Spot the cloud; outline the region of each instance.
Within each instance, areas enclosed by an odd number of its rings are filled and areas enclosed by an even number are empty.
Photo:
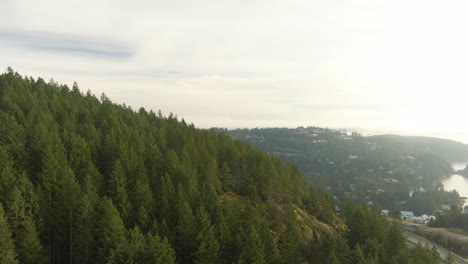
[[[105,39],[84,35],[77,35],[56,33],[35,31],[0,31],[0,45],[19,48],[24,48],[36,51],[43,51],[47,52],[78,55],[118,59],[126,59],[130,58],[135,54],[135,50],[127,44],[119,42],[116,42],[110,39]]]
[[[434,131],[468,131],[468,125],[464,121],[468,64],[468,38],[463,32],[468,21],[463,12],[468,6],[464,0],[455,0],[445,4],[420,0],[375,1],[371,0],[342,1],[272,0],[202,0],[198,1],[182,0],[101,0],[40,1],[18,0],[0,0],[0,68],[11,66],[23,74],[52,78],[59,82],[71,84],[76,80],[83,90],[91,89],[95,94],[106,93],[111,99],[128,105],[172,112],[202,127],[220,126],[235,127],[315,125],[356,127],[413,131],[419,128]]]

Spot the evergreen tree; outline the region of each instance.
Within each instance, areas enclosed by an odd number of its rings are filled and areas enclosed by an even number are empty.
[[[365,258],[364,254],[359,244],[357,244],[354,250],[354,256],[353,263],[358,264],[367,264],[367,262]]]
[[[73,173],[67,164],[63,149],[60,144],[54,146],[55,150],[48,148],[45,154],[43,169],[39,175],[39,192],[40,206],[44,223],[47,223],[44,230],[42,230],[42,234],[49,248],[49,254],[52,262],[59,261],[64,259],[71,260],[73,253],[73,233],[74,229],[73,224],[75,218],[73,214],[77,207],[76,202],[79,196],[79,187],[74,178]]]
[[[301,238],[296,224],[298,224],[294,221],[295,217],[295,212],[290,212],[288,217],[287,224],[288,224],[287,228],[283,233],[281,239],[282,239],[281,260],[282,263],[300,263],[302,254],[301,249]]]
[[[122,258],[117,261],[124,263],[145,263],[146,246],[144,245],[147,243],[146,238],[141,232],[138,226],[137,226],[128,231],[128,238],[126,243],[123,249]]]
[[[87,175],[84,181],[82,189],[83,194],[79,201],[79,206],[81,214],[77,216],[78,220],[77,227],[77,234],[75,238],[77,248],[75,256],[75,262],[80,263],[95,263],[97,242],[95,238],[95,232],[97,228],[97,214],[96,210],[99,204],[99,197],[92,180],[91,175]]]
[[[361,243],[365,243],[369,235],[368,234],[369,227],[367,219],[365,215],[365,213],[362,209],[358,208],[355,212],[351,220],[349,225],[350,231],[348,237],[351,247],[353,247],[358,244]]]
[[[403,259],[405,258],[406,254],[405,239],[402,228],[400,223],[396,222],[392,222],[390,226],[386,243],[386,254],[392,259],[393,259],[398,262]]]
[[[126,232],[124,224],[120,216],[118,211],[114,206],[111,200],[107,198],[103,198],[100,204],[97,216],[98,220],[97,231],[96,237],[98,242],[97,247],[98,254],[97,258],[97,262],[102,263],[113,263],[122,258],[124,252],[124,248],[127,242],[126,239]]]
[[[120,161],[121,160],[117,160],[114,165],[110,178],[108,182],[108,195],[112,200],[114,205],[117,209],[124,222],[127,226],[129,225],[132,206],[128,198],[127,185],[127,178],[125,174],[124,169]]]
[[[197,243],[197,233],[199,229],[197,224],[197,220],[194,214],[187,201],[180,195],[179,202],[177,207],[178,213],[178,217],[176,229],[176,240],[178,259],[185,263],[190,261],[192,258],[191,253],[195,252]]]
[[[160,204],[159,207],[160,219],[165,219],[167,224],[167,221],[171,222],[169,223],[174,223],[176,220],[175,214],[172,212],[174,211],[172,207],[175,203],[176,199],[176,192],[174,186],[170,177],[167,173],[161,179],[161,186],[160,199],[158,199]]]
[[[81,213],[79,204],[79,200],[81,196],[80,186],[76,180],[72,171],[69,166],[65,166],[65,172],[57,179],[55,195],[56,216],[58,221],[58,228],[56,231],[56,241],[60,244],[62,255],[61,253],[64,262],[72,263],[74,258],[74,252],[76,249],[76,244],[75,237],[77,234],[78,218]]]
[[[0,205],[0,263],[9,264],[15,264],[19,263],[17,259],[16,258],[17,254],[15,248],[14,242],[12,238],[12,235],[5,217],[4,210],[1,204]]]
[[[15,186],[7,202],[7,213],[17,250],[18,254],[18,258],[21,263],[46,263],[47,261],[44,250],[39,239],[35,224],[33,220],[33,216],[27,206],[23,198],[20,190]]]
[[[133,207],[133,214],[134,224],[139,226],[143,232],[147,232],[150,225],[150,221],[153,217],[153,210],[155,207],[155,202],[152,196],[151,190],[147,182],[143,182],[137,181],[135,185],[132,197],[133,202],[136,206]]]
[[[224,191],[233,191],[235,186],[229,166],[226,162],[224,162],[221,169],[220,176],[220,180]]]
[[[217,239],[216,230],[212,225],[208,214],[203,207],[200,207],[197,213],[197,217],[200,230],[197,237],[198,248],[194,255],[194,263],[201,264],[203,263],[210,264],[210,263],[215,264],[219,262],[219,242]]]
[[[264,246],[263,242],[260,237],[255,227],[251,225],[246,235],[246,239],[240,256],[239,263],[245,264],[249,263],[254,264],[263,264],[267,263],[265,259]]]
[[[163,239],[160,238],[159,235],[149,235],[147,239],[146,248],[145,253],[146,251],[147,255],[145,263],[164,264],[172,264],[176,263],[175,253],[171,246],[166,237]]]
[[[221,207],[223,211],[221,215],[218,226],[219,230],[220,252],[220,262],[227,263],[232,263],[238,258],[240,250],[240,243],[238,243],[238,234],[237,230],[240,224],[239,222],[240,220],[239,211],[241,211],[228,201],[223,201]]]
[[[10,157],[5,148],[3,148],[0,144],[0,180],[1,178],[0,185],[0,201],[5,201],[9,195],[13,187],[16,180],[16,174],[13,167],[13,162]]]

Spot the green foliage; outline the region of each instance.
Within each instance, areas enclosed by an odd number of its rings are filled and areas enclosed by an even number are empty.
[[[197,236],[197,241],[199,246],[194,255],[194,263],[200,264],[204,263],[208,264],[212,263],[213,264],[219,263],[219,243],[217,239],[216,231],[212,225],[208,214],[203,207],[200,207],[197,213],[198,225],[200,230]]]
[[[461,208],[457,206],[452,206],[451,209],[445,212],[438,214],[436,220],[429,223],[430,226],[435,227],[448,227],[457,228],[461,229],[465,231],[468,231],[468,215],[464,214],[462,214]]]
[[[409,251],[409,257],[413,264],[437,264],[441,263],[441,259],[439,254],[435,248],[431,249],[430,249],[426,247],[422,247],[419,243],[415,246],[410,248]]]
[[[7,209],[7,213],[13,235],[15,239],[18,256],[20,263],[46,263],[47,258],[45,256],[45,252],[41,244],[36,228],[36,226],[33,220],[33,216],[29,208],[28,208],[20,190],[15,186],[9,198],[6,202]]]
[[[114,206],[111,200],[107,198],[103,198],[99,205],[97,216],[98,220],[97,227],[98,232],[97,235],[97,252],[98,254],[97,259],[99,263],[111,263],[115,262],[123,257],[126,243],[127,244],[125,227],[117,209]]]
[[[395,259],[399,261],[401,261],[405,258],[406,254],[405,239],[401,225],[397,222],[392,222],[389,229],[388,234],[387,240],[385,245],[386,249],[387,256],[389,256],[393,259]]]
[[[146,245],[146,250],[147,256],[144,263],[165,264],[172,264],[176,263],[175,253],[171,246],[166,237],[162,240],[158,235],[152,236],[154,235],[148,235],[148,241]]]
[[[254,226],[252,225],[248,231],[244,233],[245,237],[243,248],[240,257],[239,263],[248,263],[263,264],[267,263],[265,259],[266,259],[265,252],[264,243],[261,239],[260,235]]]
[[[137,112],[127,106],[114,104],[104,93],[99,99],[90,92],[83,94],[75,83],[72,88],[43,80],[24,77],[10,70],[0,76],[0,263],[252,263],[352,263],[354,257],[375,263],[384,258],[386,249],[405,251],[404,245],[388,245],[385,222],[363,208],[358,212],[351,207],[344,220],[352,230],[348,234],[342,221],[334,213],[334,200],[329,193],[316,189],[301,178],[298,168],[233,139],[225,132],[200,130],[171,114],[167,116],[140,108]]]
[[[351,134],[346,131],[314,127],[300,127],[293,129],[286,128],[240,129],[228,131],[233,137],[247,142],[259,149],[274,155],[284,161],[296,163],[305,178],[318,185],[329,188],[334,195],[343,200],[352,198],[364,201],[371,201],[383,208],[392,208],[397,203],[405,204],[400,210],[413,211],[418,214],[430,214],[444,204],[451,204],[459,202],[459,195],[455,197],[434,184],[439,182],[445,176],[451,173],[453,169],[448,161],[458,161],[468,159],[468,147],[464,144],[448,140],[420,137],[380,136],[364,137],[356,133]],[[410,191],[415,193],[412,197],[408,195]],[[251,187],[247,181],[244,186]],[[245,190],[247,193],[254,186]],[[427,192],[419,192],[422,188]]]
[[[16,258],[17,254],[15,248],[14,241],[5,216],[3,207],[2,207],[0,203],[0,263],[11,264],[19,263],[17,259]]]

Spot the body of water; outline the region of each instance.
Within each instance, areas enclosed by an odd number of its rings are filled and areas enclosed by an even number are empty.
[[[462,175],[454,174],[447,177],[442,180],[442,184],[444,185],[444,189],[448,191],[455,190],[458,192],[461,197],[468,197],[468,178],[463,177]],[[456,163],[453,163],[452,166],[455,170],[461,170],[465,168],[468,163],[468,162],[460,162]],[[468,205],[467,200],[466,200],[464,205]]]
[[[465,168],[468,163],[468,162],[454,162],[456,163],[452,163],[452,166],[455,171],[462,170]]]

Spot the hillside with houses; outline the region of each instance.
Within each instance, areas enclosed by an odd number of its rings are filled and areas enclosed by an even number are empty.
[[[341,130],[316,127],[299,127],[294,129],[286,128],[242,129],[227,131],[232,137],[252,144],[257,148],[265,151],[285,161],[297,164],[303,175],[310,181],[325,188],[333,194],[338,201],[350,198],[372,204],[376,204],[383,208],[398,208],[402,210],[414,211],[418,215],[431,214],[445,206],[459,204],[460,199],[457,193],[445,192],[440,182],[443,177],[452,173],[453,169],[450,162],[467,159],[468,147],[464,144],[448,140],[424,137],[405,137],[393,135],[371,136],[367,137],[357,133]]]

